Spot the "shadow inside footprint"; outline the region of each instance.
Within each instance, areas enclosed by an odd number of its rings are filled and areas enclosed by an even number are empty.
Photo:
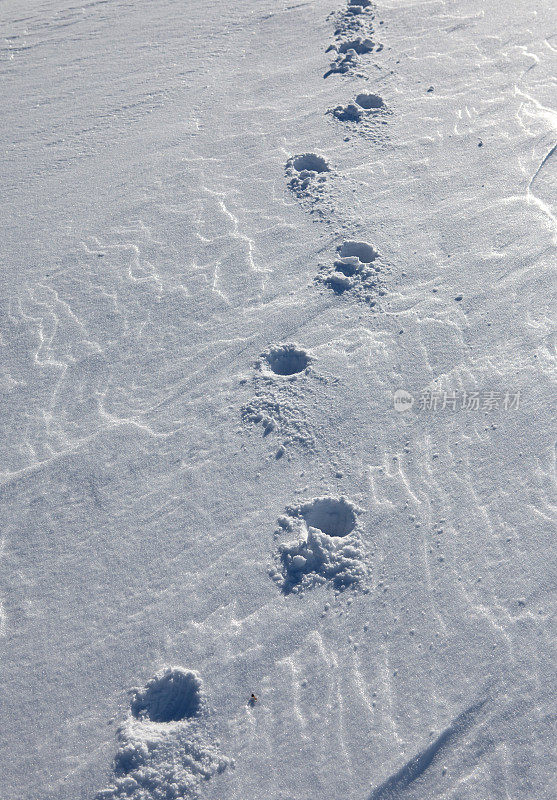
[[[296,171],[301,172],[306,171],[318,173],[326,172],[330,171],[327,163],[324,158],[313,153],[306,153],[295,157],[290,161]]]
[[[290,376],[301,372],[306,369],[310,362],[310,358],[305,350],[294,344],[288,343],[273,347],[265,354],[265,358],[272,372],[281,376]]]
[[[356,257],[361,263],[366,264],[373,262],[379,255],[377,251],[370,245],[364,242],[360,242],[351,240],[346,240],[338,249],[340,258],[349,258]]]
[[[131,704],[131,711],[136,718],[149,720],[153,722],[162,723],[178,721],[195,716],[199,712],[201,705],[201,680],[195,672],[170,667],[158,673],[148,682],[144,688],[135,691]]]
[[[361,93],[356,96],[355,101],[360,107],[366,110],[375,110],[383,108],[385,104],[381,97],[378,95],[370,93]]]
[[[333,537],[345,537],[355,528],[357,519],[354,506],[343,497],[339,499],[332,497],[320,497],[301,507],[300,514],[308,526],[316,528],[327,535]]]

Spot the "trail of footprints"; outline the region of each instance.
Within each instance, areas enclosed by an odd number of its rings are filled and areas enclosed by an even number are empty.
[[[360,56],[368,54],[375,50],[378,52],[382,49],[382,45],[376,45],[372,38],[374,17],[371,0],[349,0],[346,8],[338,15],[331,15],[336,22],[336,28],[334,34],[334,42],[328,47],[327,52],[331,52],[336,54],[332,61],[328,70],[324,75],[324,79],[335,74],[359,74]]]
[[[329,263],[321,265],[315,278],[315,284],[332,290],[335,294],[366,302],[370,307],[376,306],[378,299],[386,293],[380,276],[387,270],[376,249],[367,242],[346,240],[337,247],[337,257],[332,256]],[[350,0],[342,13],[331,15],[336,24],[333,43],[326,50],[336,54],[324,79],[334,74],[357,76],[364,78],[365,74],[358,71],[363,58],[370,53],[382,51],[382,45],[376,44],[372,38],[374,31],[374,16],[370,0]],[[334,171],[324,156],[310,151],[292,156],[286,162],[285,169],[289,189],[314,213],[323,202],[327,192],[328,181]],[[378,123],[385,123],[385,117],[391,113],[381,95],[361,89],[354,99],[325,111],[335,120],[357,130],[367,138],[378,138],[374,132]]]
[[[196,672],[179,667],[163,667],[143,687],[132,689],[129,713],[117,731],[118,749],[114,760],[112,785],[98,793],[95,800],[197,797],[202,783],[231,766],[231,760],[221,755],[210,733],[201,678]],[[323,495],[286,508],[275,533],[277,544],[268,573],[283,594],[299,594],[325,583],[338,592],[350,588],[368,591],[369,572],[360,518],[363,511],[344,496]],[[316,438],[309,424],[308,398],[315,396],[315,383],[321,379],[314,367],[314,357],[296,342],[273,344],[256,359],[253,372],[254,396],[241,408],[243,422],[261,427],[264,437],[276,432],[282,438],[274,457],[281,458],[292,443],[311,448]],[[383,268],[378,251],[368,242],[346,239],[339,246],[330,263],[321,266],[314,283],[338,296],[347,294],[374,307],[378,297],[385,293],[381,277]],[[335,54],[324,79],[336,74],[358,76],[362,57],[383,48],[372,40],[374,17],[370,0],[349,0],[345,9],[335,18],[334,40],[327,51]],[[289,188],[298,199],[314,207],[325,193],[331,169],[325,157],[309,152],[291,156],[285,167]],[[338,121],[356,125],[375,119],[387,111],[381,96],[363,90],[350,102],[327,111]]]

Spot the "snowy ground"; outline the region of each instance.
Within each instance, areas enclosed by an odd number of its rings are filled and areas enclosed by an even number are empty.
[[[384,1],[349,14],[345,0],[91,0],[0,0],[2,210],[0,319],[1,455],[0,644],[1,800],[57,800],[206,798],[216,800],[547,800],[557,793],[551,766],[555,687],[551,592],[555,582],[553,490],[555,371],[553,339],[557,114],[555,108],[556,21],[550,0]]]

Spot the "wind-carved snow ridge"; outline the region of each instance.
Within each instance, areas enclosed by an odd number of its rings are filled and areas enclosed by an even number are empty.
[[[557,144],[554,144],[544,157],[529,182],[527,189],[527,196],[536,203],[549,218],[553,225],[555,230],[557,230],[557,221],[552,209],[550,203],[546,202],[534,192],[534,188],[538,193],[538,188],[535,184],[538,178],[547,167],[552,163],[554,168],[554,157],[557,150]],[[549,174],[546,182],[552,189],[550,196],[555,197],[555,190],[557,187],[557,171],[550,168],[546,170]]]
[[[278,521],[282,531],[278,531],[277,536],[286,531],[297,533],[297,539],[279,544],[275,556],[276,565],[270,569],[270,576],[277,582],[284,594],[301,593],[305,589],[329,582],[336,590],[343,590],[349,587],[364,587],[368,572],[365,551],[357,516],[363,511],[344,497],[322,496],[296,506],[288,507],[287,514]]]
[[[97,800],[115,800],[120,797],[135,800],[166,800],[172,798],[196,798],[201,784],[230,765],[230,760],[221,756],[207,731],[203,716],[203,704],[202,681],[196,672],[177,667],[166,667],[157,672],[144,687],[132,690],[130,714],[118,730],[119,747],[114,762],[114,780],[111,786],[97,794]]]
[[[550,125],[552,144],[540,160],[538,165],[529,179],[526,191],[526,196],[529,201],[537,205],[543,213],[547,215],[554,232],[557,232],[557,221],[554,209],[557,184],[557,168],[555,167],[557,147],[555,140],[555,133],[557,129],[557,114],[554,109],[543,105],[533,97],[515,87],[515,93],[524,99],[517,116],[520,125],[530,137],[533,133],[533,123],[537,124],[542,123],[544,127]]]
[[[337,52],[336,56],[332,61],[328,71],[323,75],[325,79],[334,74],[358,74],[357,70],[360,64],[360,57],[382,49],[382,45],[377,45],[371,38],[374,32],[374,14],[372,10],[372,4],[370,0],[348,0],[347,5],[343,11],[333,16],[336,21],[336,26],[334,34],[334,42],[327,48],[327,52]]]

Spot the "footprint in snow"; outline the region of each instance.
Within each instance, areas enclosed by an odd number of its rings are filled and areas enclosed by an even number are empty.
[[[308,200],[314,203],[322,199],[328,174],[331,170],[325,158],[317,154],[309,152],[293,156],[286,162],[285,169],[289,189],[301,200]]]
[[[340,14],[333,16],[336,20],[335,41],[327,48],[327,52],[333,51],[337,53],[324,77],[328,78],[331,74],[358,74],[357,69],[360,63],[360,57],[382,49],[382,45],[376,45],[370,36],[374,33],[373,24],[374,17],[370,0],[351,0]]]
[[[329,109],[326,113],[332,114],[336,119],[346,122],[360,122],[363,120],[375,120],[386,111],[386,106],[382,98],[377,94],[362,92],[356,96],[355,100],[344,105],[339,105],[332,109]]]
[[[172,797],[187,799],[197,798],[204,782],[230,765],[230,760],[220,755],[208,731],[203,711],[204,701],[201,678],[196,672],[178,667],[166,667],[155,674],[143,687],[132,690],[130,713],[118,730],[118,748],[114,762],[114,777],[111,785],[97,794],[96,800],[153,800]]]
[[[338,295],[343,295],[347,293],[351,296],[368,303],[372,307],[376,305],[378,295],[382,296],[386,293],[381,280],[381,275],[385,268],[379,261],[379,254],[373,246],[363,241],[346,240],[337,249],[338,255],[333,264],[322,267],[315,279],[316,282],[330,288]]]
[[[167,668],[153,677],[143,688],[133,690],[133,696],[131,704],[131,711],[134,717],[160,723],[174,722],[193,717],[199,713],[202,699],[201,694],[202,681],[194,671],[186,671],[180,668]]]
[[[253,375],[254,395],[242,408],[242,418],[245,423],[262,425],[264,437],[273,433],[282,439],[277,452],[277,459],[283,455],[286,447],[291,444],[297,444],[306,448],[312,446],[314,441],[310,423],[311,415],[310,403],[314,397],[314,390],[309,392],[309,382],[316,377],[312,367],[314,359],[305,348],[295,343],[287,342],[271,346],[259,356],[255,362]]]
[[[284,594],[299,593],[316,585],[330,583],[336,590],[343,590],[348,587],[359,588],[365,585],[368,573],[358,517],[362,510],[343,497],[321,496],[296,506],[289,507],[286,514],[279,522],[283,532],[297,533],[294,540],[281,543],[275,554],[275,564],[270,570],[271,577],[280,587]]]

